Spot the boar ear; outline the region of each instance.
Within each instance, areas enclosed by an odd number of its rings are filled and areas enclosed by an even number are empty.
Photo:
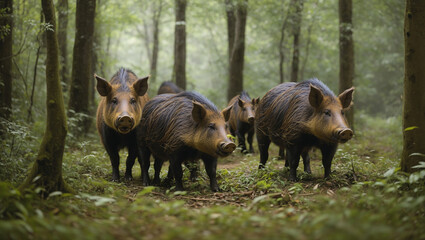
[[[322,91],[316,87],[310,84],[310,88],[309,101],[310,105],[314,107],[315,108],[319,108],[322,102],[324,97]]]
[[[222,113],[225,119],[225,121],[228,121],[230,117],[231,110],[233,106],[233,105],[226,107],[223,111],[222,109]]]
[[[244,105],[244,101],[239,97],[238,100],[238,104],[240,108],[241,106],[241,109]]]
[[[98,93],[102,96],[106,96],[111,92],[112,88],[111,84],[101,77],[100,77],[95,74],[94,76],[97,81],[96,90],[97,88]]]
[[[255,105],[259,103],[259,97],[257,98],[252,99],[252,105]]]
[[[351,104],[352,100],[352,96],[355,88],[353,87],[352,87],[342,92],[338,97],[344,109],[349,107]]]
[[[146,93],[148,88],[148,84],[147,82],[150,76],[146,76],[146,77],[138,79],[133,85],[133,87],[135,90],[138,96],[142,96]]]
[[[193,101],[192,117],[194,120],[194,121],[199,123],[200,122],[205,118],[206,112],[206,111],[203,105],[197,102]]]

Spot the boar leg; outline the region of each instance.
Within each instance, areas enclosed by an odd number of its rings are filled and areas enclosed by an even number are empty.
[[[266,163],[268,159],[268,152],[269,146],[271,141],[269,137],[261,133],[261,131],[258,131],[257,135],[257,139],[260,155],[260,162],[259,169],[260,169],[264,168]]]
[[[241,146],[241,151],[243,154],[246,150],[245,137],[243,132],[239,130],[237,130],[236,133],[238,140],[238,144],[240,148]]]
[[[249,147],[249,151],[250,153],[254,153],[254,149],[252,143],[253,141],[254,129],[252,129],[248,131],[247,142],[248,140]]]
[[[137,152],[137,146],[130,146],[128,150],[128,154],[126,162],[126,169],[125,176],[125,180],[129,181],[133,180],[132,173],[132,169],[134,165],[135,161],[136,158],[138,153]]]
[[[218,186],[216,178],[217,160],[217,158],[214,158],[210,156],[203,156],[202,159],[204,163],[205,169],[210,179],[210,187],[213,192],[221,191],[220,190],[220,188]]]
[[[145,147],[140,147],[139,150],[139,155],[138,160],[141,167],[141,171],[142,185],[145,186],[151,185],[150,184],[150,180],[148,170],[149,172],[150,162],[150,157],[151,153],[149,149]]]
[[[288,148],[287,146],[286,157],[289,162],[290,168],[290,175],[289,180],[292,181],[297,181],[297,167],[298,169],[300,159],[301,151],[297,146],[289,146]]]
[[[159,185],[160,183],[160,173],[162,166],[164,162],[164,159],[160,158],[156,156],[154,156],[155,161],[154,162],[154,167],[155,171],[153,183],[155,185]]]
[[[118,149],[113,149],[112,147],[105,147],[110,158],[111,163],[112,167],[112,181],[118,182],[120,180],[119,167],[119,154]],[[106,146],[106,144],[104,145]]]
[[[303,159],[304,171],[305,172],[311,174],[312,172],[311,173],[310,163],[310,159],[308,151],[303,151],[301,155]]]
[[[182,191],[184,190],[182,182],[183,173],[182,168],[182,161],[178,159],[175,158],[170,160],[170,166],[172,174],[174,177],[176,184],[176,190],[178,191]]]
[[[332,160],[334,156],[337,149],[337,145],[336,144],[334,145],[327,145],[323,146],[320,148],[322,153],[322,161],[324,168],[325,172],[324,174],[324,178],[329,178],[330,176],[331,170],[331,166]]]
[[[190,180],[193,182],[195,182],[198,176],[199,168],[199,162],[197,159],[192,161],[187,161],[186,160],[185,165],[190,171]]]

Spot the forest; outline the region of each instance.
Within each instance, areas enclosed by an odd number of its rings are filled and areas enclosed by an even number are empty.
[[[0,0],[0,237],[4,239],[425,239],[425,67],[425,1],[417,0],[141,0]]]

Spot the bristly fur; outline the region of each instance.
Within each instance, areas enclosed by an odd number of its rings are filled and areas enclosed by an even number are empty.
[[[257,129],[266,135],[277,138],[282,138],[285,142],[290,143],[302,133],[308,132],[308,130],[304,123],[308,122],[311,118],[314,111],[313,107],[309,103],[308,98],[310,91],[310,84],[320,89],[324,96],[329,96],[333,99],[335,99],[335,95],[327,86],[317,79],[311,79],[297,83],[291,82],[281,84],[272,89],[265,95],[257,109],[256,114],[256,119]]]
[[[110,84],[118,84],[121,86],[116,90],[119,91],[123,91],[127,92],[130,91],[129,84],[132,84],[136,79],[137,81],[137,77],[135,73],[129,69],[128,69],[121,67],[113,76],[110,82],[112,83]],[[131,75],[129,74],[134,75],[134,78],[132,78],[128,75]]]
[[[141,141],[149,143],[152,145],[160,146],[164,151],[171,153],[177,150],[185,145],[183,136],[196,128],[196,123],[192,118],[193,100],[203,105],[207,111],[209,111],[213,114],[220,115],[220,113],[215,105],[202,95],[194,92],[182,92],[178,94],[164,94],[156,96],[145,105],[142,116],[141,133]]]

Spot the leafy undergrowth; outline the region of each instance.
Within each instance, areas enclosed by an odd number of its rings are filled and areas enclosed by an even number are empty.
[[[288,182],[289,171],[284,166],[284,161],[277,159],[278,149],[273,145],[270,150],[270,159],[264,169],[258,170],[259,154],[244,155],[237,151],[227,158],[219,160],[217,175],[221,191],[217,193],[210,192],[208,178],[202,166],[197,181],[189,181],[189,171],[185,168],[184,177],[185,192],[176,192],[173,187],[161,186],[143,187],[140,180],[140,168],[137,163],[133,169],[134,181],[116,183],[110,181],[111,171],[108,157],[97,139],[93,138],[67,147],[63,162],[64,179],[78,192],[77,196],[54,191],[47,199],[40,199],[37,194],[42,189],[29,189],[21,193],[15,189],[23,177],[4,178],[23,172],[14,168],[6,173],[2,171],[0,186],[0,235],[7,239],[243,239],[425,239],[425,165],[420,166],[419,172],[409,175],[399,171],[399,156],[401,149],[401,134],[396,120],[369,119],[364,117],[354,139],[340,147],[333,162],[331,179],[324,180],[319,151],[311,153],[312,175],[302,172],[303,167],[301,162],[298,173],[300,182]],[[121,152],[121,176],[124,172],[125,153]],[[165,178],[169,165],[164,165],[161,177]],[[13,155],[9,160],[2,163],[6,166],[12,166]],[[21,154],[29,155],[28,150]],[[150,169],[151,178],[154,172]]]

